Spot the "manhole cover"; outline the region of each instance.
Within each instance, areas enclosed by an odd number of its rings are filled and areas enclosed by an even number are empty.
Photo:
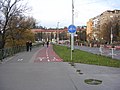
[[[83,81],[87,84],[94,85],[98,85],[102,83],[102,81],[101,80],[91,79],[87,79]]]

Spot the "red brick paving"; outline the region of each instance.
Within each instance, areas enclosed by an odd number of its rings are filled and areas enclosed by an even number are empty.
[[[63,61],[53,50],[52,44],[51,46],[50,44],[48,48],[45,46],[38,52],[36,56],[34,61],[35,63],[42,62],[59,62]]]

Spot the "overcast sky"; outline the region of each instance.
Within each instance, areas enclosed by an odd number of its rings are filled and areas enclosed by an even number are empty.
[[[59,23],[59,27],[69,26],[72,22],[72,0],[26,0],[28,1],[28,5],[32,7],[32,11],[28,14],[34,17],[37,21],[38,23],[39,21],[40,25],[44,26],[48,28],[53,28],[57,27],[57,22],[61,22]],[[75,14],[74,22],[76,23],[73,23],[77,26],[79,26],[86,25],[86,24],[89,19],[94,17],[102,13],[107,10],[111,10],[118,9],[120,10],[120,0],[74,0]]]

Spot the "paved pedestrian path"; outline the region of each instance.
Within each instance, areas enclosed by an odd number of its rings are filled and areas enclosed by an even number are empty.
[[[53,48],[51,44],[48,48],[46,46],[42,47],[33,48],[31,52],[23,52],[16,55],[12,57],[6,59],[4,63],[2,64],[0,64],[0,90],[120,90],[120,68],[116,68],[103,66],[91,65],[77,63],[76,62],[74,66],[72,66],[67,62],[63,62],[63,61],[58,55],[57,56],[53,50]],[[102,83],[98,85],[94,85],[86,84],[85,81],[87,79],[94,79],[102,81]]]

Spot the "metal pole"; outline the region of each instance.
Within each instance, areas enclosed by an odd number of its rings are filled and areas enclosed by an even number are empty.
[[[114,48],[112,46],[112,53],[111,54],[113,60],[114,57]]]
[[[71,33],[71,61],[72,59],[72,53],[74,49],[74,33]],[[74,0],[72,0],[72,25],[74,25]]]
[[[113,38],[112,26],[113,15],[110,16],[111,20],[110,18],[111,22],[110,20],[111,26],[111,33],[110,37],[111,41],[110,43],[112,44]]]
[[[74,0],[72,0],[72,25],[74,25]]]
[[[99,52],[100,50],[100,54],[101,56],[103,52],[102,51],[102,46],[100,44]]]
[[[74,49],[74,33],[71,33],[71,48],[73,52]],[[72,0],[72,25],[74,25],[74,0]]]
[[[72,25],[74,25],[74,0],[72,0]],[[74,49],[74,33],[70,34],[72,35],[71,38],[71,48],[73,52]]]
[[[57,22],[57,43],[59,43],[59,30],[58,32],[59,28],[59,23],[61,22]]]
[[[111,43],[112,45],[113,38],[112,27],[111,28]]]

